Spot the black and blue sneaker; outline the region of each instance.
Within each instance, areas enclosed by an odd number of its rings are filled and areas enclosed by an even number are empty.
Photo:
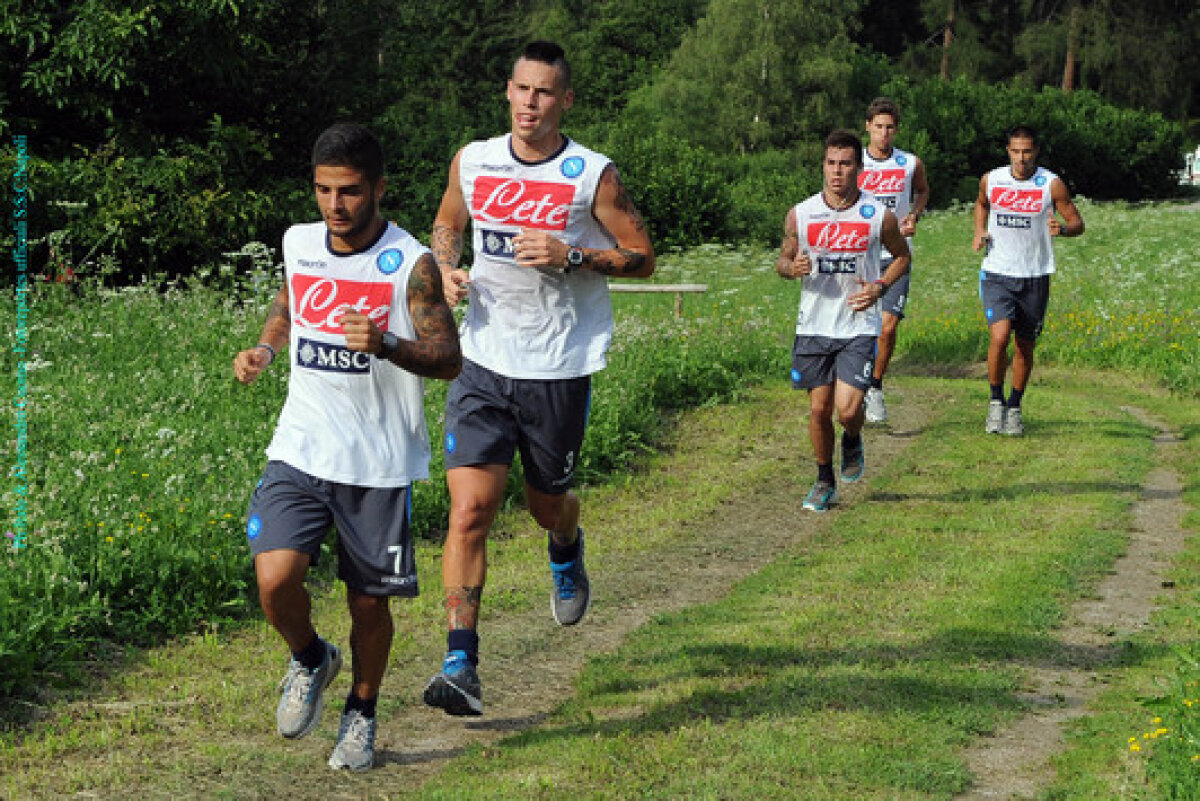
[[[554,586],[551,599],[551,608],[554,619],[560,626],[569,626],[577,624],[585,615],[590,605],[590,586],[584,563],[584,536],[581,528],[578,535],[578,553],[575,559],[569,562],[561,563],[551,561],[550,564]]]
[[[481,684],[475,668],[465,651],[453,650],[448,653],[444,660],[442,670],[429,681],[423,693],[423,700],[427,705],[443,709],[448,714],[456,716],[475,716],[482,715],[483,711]]]

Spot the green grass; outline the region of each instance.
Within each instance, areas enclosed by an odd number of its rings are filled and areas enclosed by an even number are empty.
[[[586,669],[578,697],[556,722],[451,768],[434,787],[538,793],[558,780],[548,765],[572,764],[596,795],[721,795],[724,786],[780,797],[802,776],[815,798],[853,792],[895,797],[947,794],[967,781],[954,749],[1016,713],[1012,692],[1024,662],[1054,649],[1049,633],[1067,601],[1085,591],[1121,548],[1128,506],[1148,467],[1149,433],[1119,409],[1124,402],[1142,405],[1184,430],[1186,497],[1196,509],[1196,398],[1200,385],[1200,298],[1193,258],[1197,212],[1170,205],[1138,207],[1081,203],[1088,234],[1056,243],[1060,266],[1029,400],[1030,438],[1000,453],[976,431],[982,383],[926,379],[946,396],[915,452],[870,481],[876,501],[840,515],[836,533],[747,581],[727,601],[659,621]],[[177,633],[209,631],[254,609],[241,518],[285,391],[285,370],[273,371],[252,388],[238,387],[229,376],[232,354],[258,334],[266,299],[202,289],[160,294],[145,288],[103,292],[42,287],[31,310],[30,437],[32,528],[29,549],[0,556],[0,693],[77,680],[104,651],[104,637],[148,644]],[[707,282],[706,295],[685,297],[683,319],[673,318],[671,296],[613,296],[619,319],[609,369],[597,378],[583,473],[592,482],[615,481],[662,442],[673,410],[743,398],[755,383],[785,373],[799,287],[772,274],[773,252],[710,246],[663,258],[656,282]],[[1158,715],[1181,744],[1200,672],[1168,646],[1185,643],[1200,610],[1194,576],[1197,553],[1182,559],[1174,599],[1092,718],[1075,727],[1072,750],[1061,758],[1058,797],[1077,797],[1130,775],[1165,788],[1188,781],[1191,754],[1158,737],[1137,753],[1127,747]],[[913,295],[894,373],[960,375],[981,358],[987,341],[976,295],[978,257],[970,251],[970,216],[962,211],[929,215],[917,236]],[[435,533],[444,520],[445,490],[436,461],[433,481],[420,485],[416,499],[420,530]],[[13,396],[15,363],[9,330],[0,344],[0,391]],[[440,438],[442,386],[429,381],[430,436]],[[1136,382],[1115,376],[1068,378],[1063,369],[1117,368]],[[516,592],[492,598],[498,613],[532,602]],[[10,476],[0,496],[0,512],[11,513],[16,482]],[[0,458],[14,462],[14,442],[3,439]],[[788,448],[808,448],[799,427]],[[83,736],[67,724],[64,738]]]

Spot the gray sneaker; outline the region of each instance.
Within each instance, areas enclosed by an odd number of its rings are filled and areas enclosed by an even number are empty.
[[[554,586],[551,599],[552,614],[557,623],[562,626],[576,625],[585,615],[590,605],[590,586],[584,563],[584,536],[581,528],[578,534],[579,549],[577,557],[573,561],[566,563],[550,563]]]
[[[994,434],[1002,433],[1005,427],[1006,407],[1003,401],[995,400],[991,400],[989,404],[986,424],[985,429],[987,433]]]
[[[876,424],[886,423],[887,419],[887,412],[882,389],[872,387],[867,390],[865,397],[865,416],[866,422]]]
[[[1024,431],[1021,408],[1017,407],[1008,407],[1005,412],[1004,423],[1002,433],[1008,436],[1023,436]]]
[[[323,709],[324,691],[340,671],[342,660],[340,649],[330,643],[323,641],[326,647],[326,655],[321,665],[316,670],[309,670],[293,658],[290,662],[287,671],[280,684],[282,692],[277,708],[277,727],[282,736],[293,739],[304,737],[317,726]]]
[[[338,741],[328,762],[329,766],[334,769],[347,769],[353,771],[364,771],[370,769],[374,762],[374,744],[376,729],[376,719],[367,717],[357,710],[350,710],[343,714],[339,731]]]
[[[477,672],[464,651],[455,650],[448,653],[444,660],[442,671],[430,679],[423,692],[423,700],[427,705],[443,709],[448,714],[456,716],[477,716],[483,713],[481,685]]]

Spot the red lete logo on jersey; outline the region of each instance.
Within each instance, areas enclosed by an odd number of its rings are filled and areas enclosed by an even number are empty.
[[[1043,208],[1043,191],[1038,189],[1029,190],[1001,187],[991,188],[991,204],[999,209],[1016,212],[1029,213],[1040,213]]]
[[[344,311],[351,310],[363,313],[382,330],[387,331],[394,285],[384,282],[368,282],[295,274],[292,278],[291,289],[295,310],[293,323],[301,327],[340,335],[344,331],[338,320]]]
[[[905,171],[901,169],[881,169],[861,172],[858,178],[859,188],[877,195],[893,195],[902,193],[905,188]]]
[[[835,252],[864,252],[868,249],[870,233],[870,223],[849,221],[833,221],[829,222],[812,222],[807,225],[806,240],[809,246],[820,251]]]
[[[480,176],[474,183],[471,205],[473,218],[478,222],[502,223],[543,230],[566,230],[571,203],[574,198],[576,189],[575,185],[542,181],[524,180],[491,176]]]

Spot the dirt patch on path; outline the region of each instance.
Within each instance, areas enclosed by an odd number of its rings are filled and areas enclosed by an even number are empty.
[[[1165,576],[1172,558],[1184,548],[1187,536],[1182,523],[1187,508],[1182,499],[1182,478],[1170,467],[1181,437],[1137,407],[1121,407],[1141,422],[1157,429],[1154,456],[1159,466],[1148,474],[1133,512],[1133,523],[1128,550],[1113,566],[1113,572],[1100,582],[1094,597],[1076,603],[1058,634],[1060,657],[1031,671],[1028,690],[1020,696],[1032,709],[995,736],[983,739],[964,753],[970,770],[977,778],[974,787],[959,797],[973,801],[1000,799],[1033,799],[1048,781],[1050,759],[1064,747],[1063,724],[1086,714],[1088,703],[1104,685],[1105,671],[1119,659],[1127,637],[1145,627],[1165,586]]]

